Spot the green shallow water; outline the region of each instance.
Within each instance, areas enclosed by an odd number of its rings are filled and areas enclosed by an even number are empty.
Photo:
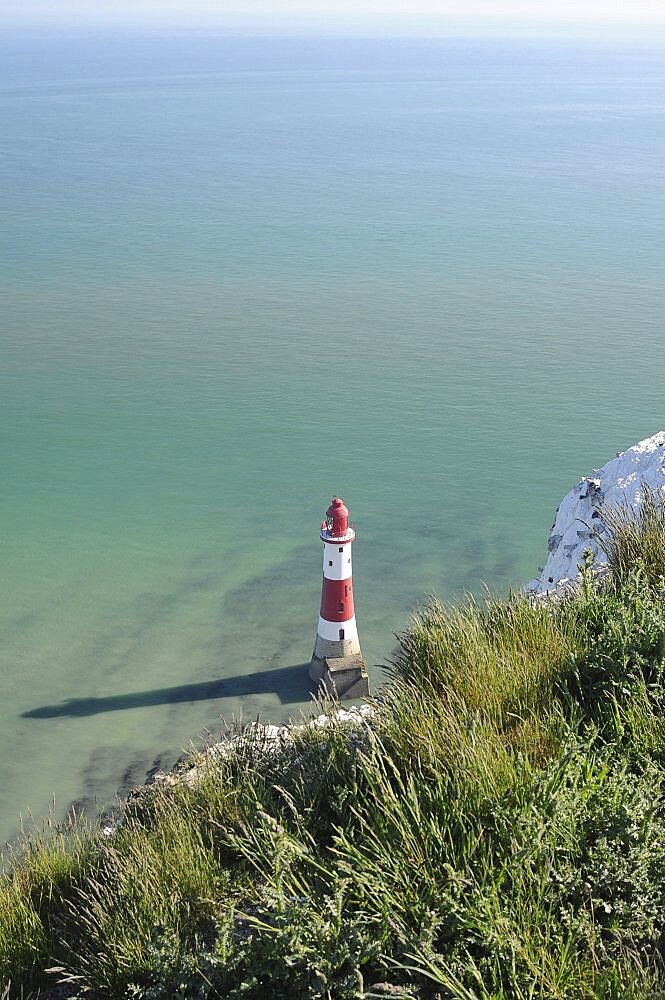
[[[432,590],[449,599],[468,589],[517,587],[542,563],[555,506],[577,477],[663,425],[659,357],[663,326],[662,233],[665,211],[665,53],[506,43],[280,41],[204,39],[87,39],[3,41],[0,81],[2,231],[0,235],[3,569],[0,747],[0,836],[10,838],[26,811],[63,813],[73,801],[95,808],[144,775],[157,757],[167,764],[192,740],[239,716],[278,722],[309,708],[306,672],[318,616],[321,518],[333,492],[346,498],[355,523],[354,584],[361,641],[375,685],[411,610]]]

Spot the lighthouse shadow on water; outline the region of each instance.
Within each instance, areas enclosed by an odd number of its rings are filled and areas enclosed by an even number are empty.
[[[117,711],[155,706],[244,697],[274,693],[282,705],[301,703],[307,698],[311,688],[307,675],[307,663],[269,669],[227,678],[133,692],[111,696],[69,699],[58,704],[42,705],[21,713],[24,718],[82,717]]]

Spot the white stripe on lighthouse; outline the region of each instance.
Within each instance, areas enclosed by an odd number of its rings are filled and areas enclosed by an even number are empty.
[[[323,548],[323,576],[329,579],[336,580],[344,580],[352,576],[352,567],[351,544],[346,544],[340,545],[336,542],[325,542]]]
[[[346,621],[338,622],[330,622],[320,616],[316,635],[329,641],[344,641],[348,642],[357,638],[357,631],[356,618],[355,615]],[[339,635],[342,631],[342,636]]]

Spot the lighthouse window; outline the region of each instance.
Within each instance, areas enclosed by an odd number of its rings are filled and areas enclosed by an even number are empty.
[[[342,627],[340,630],[339,628],[339,638],[340,640],[344,640],[345,636],[345,631]]]
[[[345,585],[345,596],[348,596],[348,585]]]
[[[339,553],[342,553],[343,551],[343,547],[339,547]]]
[[[333,564],[332,560],[329,560],[328,563],[329,566],[332,566]]]
[[[338,607],[338,612],[341,613],[344,611],[344,605],[342,601],[340,601]]]

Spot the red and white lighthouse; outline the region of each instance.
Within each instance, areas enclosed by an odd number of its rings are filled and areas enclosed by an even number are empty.
[[[321,605],[315,645],[310,672],[312,679],[318,681],[322,679],[326,660],[347,657],[360,657],[361,653],[355,617],[352,581],[352,544],[356,537],[354,529],[349,526],[349,511],[341,498],[334,497],[326,513],[326,520],[321,524],[320,537],[323,542],[323,575]]]

